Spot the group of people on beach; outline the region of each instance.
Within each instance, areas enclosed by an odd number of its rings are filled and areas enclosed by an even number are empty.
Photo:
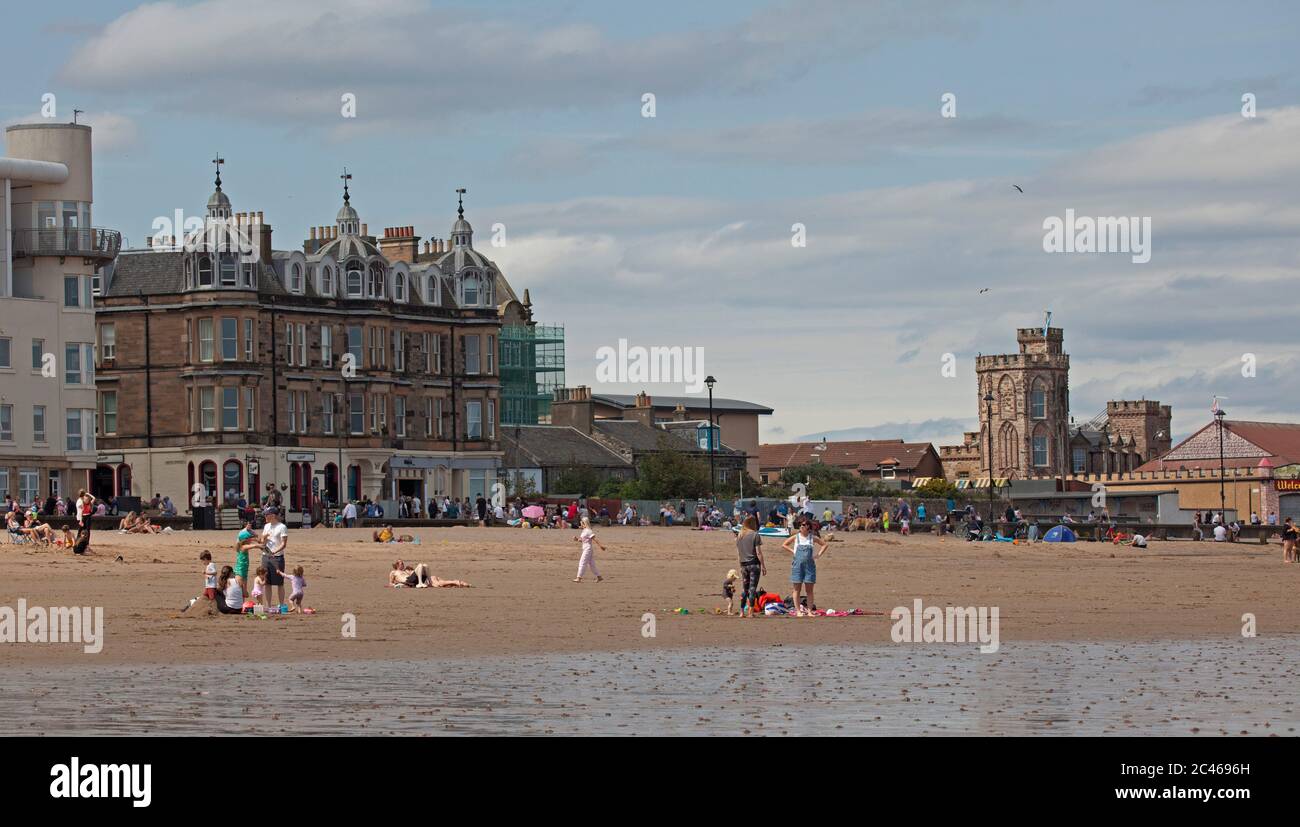
[[[801,518],[798,522],[796,532],[785,538],[781,546],[791,557],[792,606],[796,617],[810,616],[817,610],[814,593],[817,576],[816,563],[826,552],[828,544],[816,530],[815,519]],[[760,587],[760,579],[767,574],[766,562],[762,552],[762,536],[759,532],[757,517],[751,514],[743,520],[736,542],[739,565],[739,579],[733,569],[724,583],[724,594],[728,600],[728,614],[732,614],[735,582],[738,578],[741,586],[740,613],[741,617],[751,617],[765,609],[759,602],[763,593]]]
[[[288,532],[277,507],[266,508],[264,527],[256,533],[250,520],[245,522],[234,544],[234,564],[217,569],[210,552],[205,550],[199,555],[204,567],[204,597],[215,602],[217,610],[224,614],[241,614],[249,612],[260,606],[265,613],[281,609],[287,613],[313,613],[303,605],[306,583],[303,566],[297,566],[289,573],[285,559],[288,543]],[[248,578],[251,552],[260,552],[261,564],[256,570],[250,592]],[[292,586],[287,603],[285,597],[285,581],[287,577]],[[276,591],[272,602],[272,589]]]

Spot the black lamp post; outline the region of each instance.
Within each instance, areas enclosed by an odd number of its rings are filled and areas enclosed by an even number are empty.
[[[1226,503],[1225,482],[1224,478],[1225,470],[1224,445],[1224,419],[1226,412],[1220,408],[1214,414],[1217,421],[1219,442],[1220,476],[1220,498],[1221,502],[1220,513],[1221,521],[1223,525],[1227,526],[1226,511]]]
[[[705,380],[709,393],[709,429],[708,433],[709,455],[710,474],[709,493],[711,504],[716,501],[714,484],[714,444],[715,440],[714,431],[713,396],[713,389],[717,380],[710,374]]]
[[[989,522],[990,530],[993,530],[994,522],[994,499],[993,456],[994,451],[993,440],[993,429],[992,406],[994,397],[990,388],[982,399],[986,404],[986,420],[988,424],[988,460],[987,464],[989,475]]]

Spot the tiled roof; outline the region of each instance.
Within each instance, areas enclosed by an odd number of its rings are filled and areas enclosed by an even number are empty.
[[[1300,424],[1224,420],[1224,466],[1228,468],[1254,468],[1265,458],[1274,466],[1300,463]],[[1182,467],[1216,469],[1219,463],[1219,446],[1217,425],[1211,421],[1163,455],[1140,466],[1137,471],[1173,470]]]
[[[781,469],[817,462],[838,467],[872,471],[888,460],[897,463],[898,470],[905,471],[915,469],[933,448],[930,443],[905,443],[901,440],[861,440],[857,441],[760,444],[760,469]]]

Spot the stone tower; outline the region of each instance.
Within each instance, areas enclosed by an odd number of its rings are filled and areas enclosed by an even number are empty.
[[[1069,357],[1062,349],[1063,329],[1048,327],[1045,336],[1042,328],[1022,328],[1017,331],[1018,354],[978,356],[976,368],[980,425],[979,438],[982,456],[981,476],[986,475],[991,455],[994,478],[1023,478],[1033,476],[1053,476],[1068,473],[1069,401]],[[991,430],[989,419],[989,406],[984,399],[990,391],[993,397]]]
[[[1107,418],[1113,433],[1126,438],[1134,455],[1134,461],[1139,465],[1171,450],[1171,407],[1152,400],[1124,401],[1108,401],[1107,408]]]

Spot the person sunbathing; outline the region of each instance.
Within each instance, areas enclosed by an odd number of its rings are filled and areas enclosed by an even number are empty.
[[[403,543],[415,542],[415,537],[409,534],[395,535],[390,525],[384,525],[381,529],[372,533],[372,541],[378,543],[388,543],[392,542]]]
[[[119,523],[118,532],[131,532],[139,520],[139,514],[133,511],[126,514]]]
[[[34,512],[30,512],[27,516],[22,528],[19,529],[20,533],[47,544],[52,543],[55,539],[55,533],[51,526],[46,523],[39,522]]]
[[[430,574],[426,564],[418,564],[413,568],[408,568],[403,561],[399,560],[394,563],[389,576],[389,585],[395,587],[407,586],[417,588],[472,587],[469,583],[459,580],[443,580]]]
[[[128,533],[147,534],[156,534],[161,531],[161,527],[152,524],[151,519],[147,516],[142,516],[136,522],[132,528],[128,529]]]

